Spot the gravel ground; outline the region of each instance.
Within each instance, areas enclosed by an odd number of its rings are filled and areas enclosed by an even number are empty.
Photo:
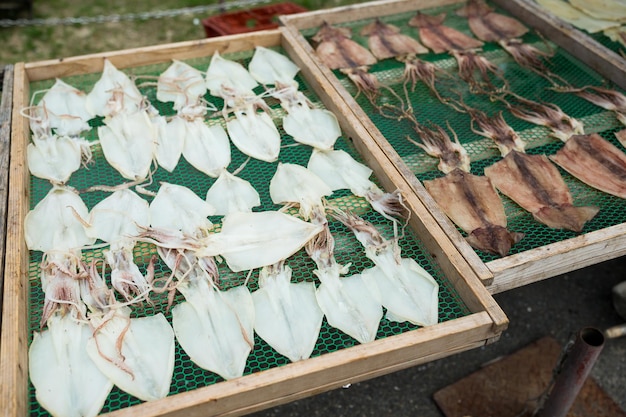
[[[564,346],[571,334],[586,326],[602,329],[624,322],[611,306],[611,287],[626,279],[626,256],[583,269],[496,295],[495,298],[510,319],[510,325],[499,341],[491,345],[461,353],[453,356],[353,385],[348,388],[335,390],[253,414],[258,417],[319,416],[392,416],[396,417],[407,416],[437,417],[444,416],[431,398],[434,392],[479,369],[481,365],[499,357],[515,352],[543,336],[551,335]],[[607,340],[601,354],[592,371],[592,375],[606,392],[626,411],[626,337],[619,339]]]

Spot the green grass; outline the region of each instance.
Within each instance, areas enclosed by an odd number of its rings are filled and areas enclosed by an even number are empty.
[[[0,28],[0,41],[4,46],[0,51],[0,66],[18,62],[31,62],[49,59],[64,58],[80,55],[197,39],[205,38],[204,29],[200,21],[209,16],[206,12],[159,19],[127,21],[112,23],[94,23],[86,25],[45,26]],[[139,0],[131,2],[124,0],[93,0],[89,1],[67,0],[34,1],[33,10],[33,18],[45,18],[88,17],[103,15],[121,15],[132,13],[177,9],[209,4],[206,0]],[[311,10],[334,7],[355,2],[357,0],[297,0],[293,1]]]

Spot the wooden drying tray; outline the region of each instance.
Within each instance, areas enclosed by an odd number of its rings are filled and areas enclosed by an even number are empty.
[[[359,125],[353,127],[342,114],[337,114],[345,136],[351,138],[386,190],[400,189],[406,195],[406,203],[412,212],[410,226],[419,237],[469,311],[466,316],[365,344],[223,382],[112,412],[110,416],[232,416],[245,414],[440,358],[497,340],[509,321],[461,255],[447,238],[395,168],[389,164],[384,154]],[[11,149],[7,244],[2,328],[0,343],[0,413],[4,416],[23,416],[29,413],[28,352],[29,291],[28,278],[28,251],[24,242],[23,220],[29,209],[29,174],[26,164],[26,147],[29,141],[29,125],[19,112],[29,101],[29,82],[101,71],[104,58],[108,58],[119,69],[208,56],[218,51],[222,54],[253,49],[255,45],[270,46],[281,45],[299,66],[305,79],[320,96],[325,92],[324,103],[333,112],[340,104],[329,101],[329,96],[337,96],[317,69],[293,54],[294,48],[279,30],[247,34],[33,63],[19,63],[15,66],[13,122]]]
[[[345,103],[335,109],[354,124],[360,123],[384,152],[391,164],[395,166],[441,227],[462,254],[491,293],[501,292],[621,256],[626,254],[626,224],[622,223],[572,238],[487,262],[483,262],[432,198],[421,183],[338,79],[317,57],[315,51],[303,35],[302,31],[319,27],[323,22],[338,24],[417,11],[432,8],[465,3],[461,0],[383,0],[288,16],[280,17],[290,44],[298,46],[296,52],[308,66],[317,66]],[[626,65],[622,59],[614,59],[614,54],[593,40],[559,20],[545,14],[534,4],[521,0],[489,0],[518,18],[525,24],[540,32],[545,38],[555,43],[605,77],[626,89]]]

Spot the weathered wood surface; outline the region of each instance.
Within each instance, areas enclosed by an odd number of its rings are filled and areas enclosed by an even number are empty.
[[[8,179],[9,167],[10,145],[12,107],[13,99],[13,65],[6,65],[3,71],[2,84],[2,95],[0,103],[0,307],[2,303],[4,268],[6,236],[6,222],[8,199]],[[2,322],[2,314],[0,311],[0,326]]]

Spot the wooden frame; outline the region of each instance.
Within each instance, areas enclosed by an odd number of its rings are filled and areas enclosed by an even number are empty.
[[[347,105],[339,109],[355,123],[361,123],[395,166],[446,234],[453,242],[491,293],[501,292],[620,256],[626,254],[626,224],[620,224],[488,262],[483,262],[432,198],[421,183],[380,131],[336,77],[317,57],[313,48],[302,35],[301,31],[318,27],[325,21],[331,24],[337,24],[449,5],[464,3],[464,0],[423,0],[419,1],[397,0],[384,0],[289,16],[282,16],[281,20],[291,43],[297,45],[300,54],[310,60],[310,65],[317,65]],[[593,40],[559,20],[544,14],[536,5],[524,0],[490,0],[539,32],[547,39],[555,43],[605,77],[622,87],[626,87],[626,62]]]
[[[406,203],[412,212],[410,225],[439,264],[441,269],[471,313],[467,316],[317,357],[224,382],[113,412],[110,416],[232,416],[245,414],[429,361],[495,341],[508,324],[507,318],[460,254],[394,167],[389,164],[385,155],[360,125],[352,126],[342,114],[337,115],[345,135],[351,138],[386,189],[391,190],[400,189],[406,196]],[[4,288],[3,321],[0,343],[0,409],[3,416],[22,416],[28,414],[28,251],[24,242],[23,220],[29,209],[29,176],[25,155],[29,137],[28,121],[19,112],[29,101],[29,82],[100,71],[105,57],[120,69],[180,59],[208,56],[215,51],[226,53],[252,49],[256,45],[270,46],[281,45],[301,68],[303,76],[333,113],[342,105],[324,77],[298,55],[293,54],[297,47],[289,43],[281,30],[256,33],[129,50],[33,63],[20,63],[15,66],[13,121],[11,148],[9,202],[7,221],[7,246]]]

